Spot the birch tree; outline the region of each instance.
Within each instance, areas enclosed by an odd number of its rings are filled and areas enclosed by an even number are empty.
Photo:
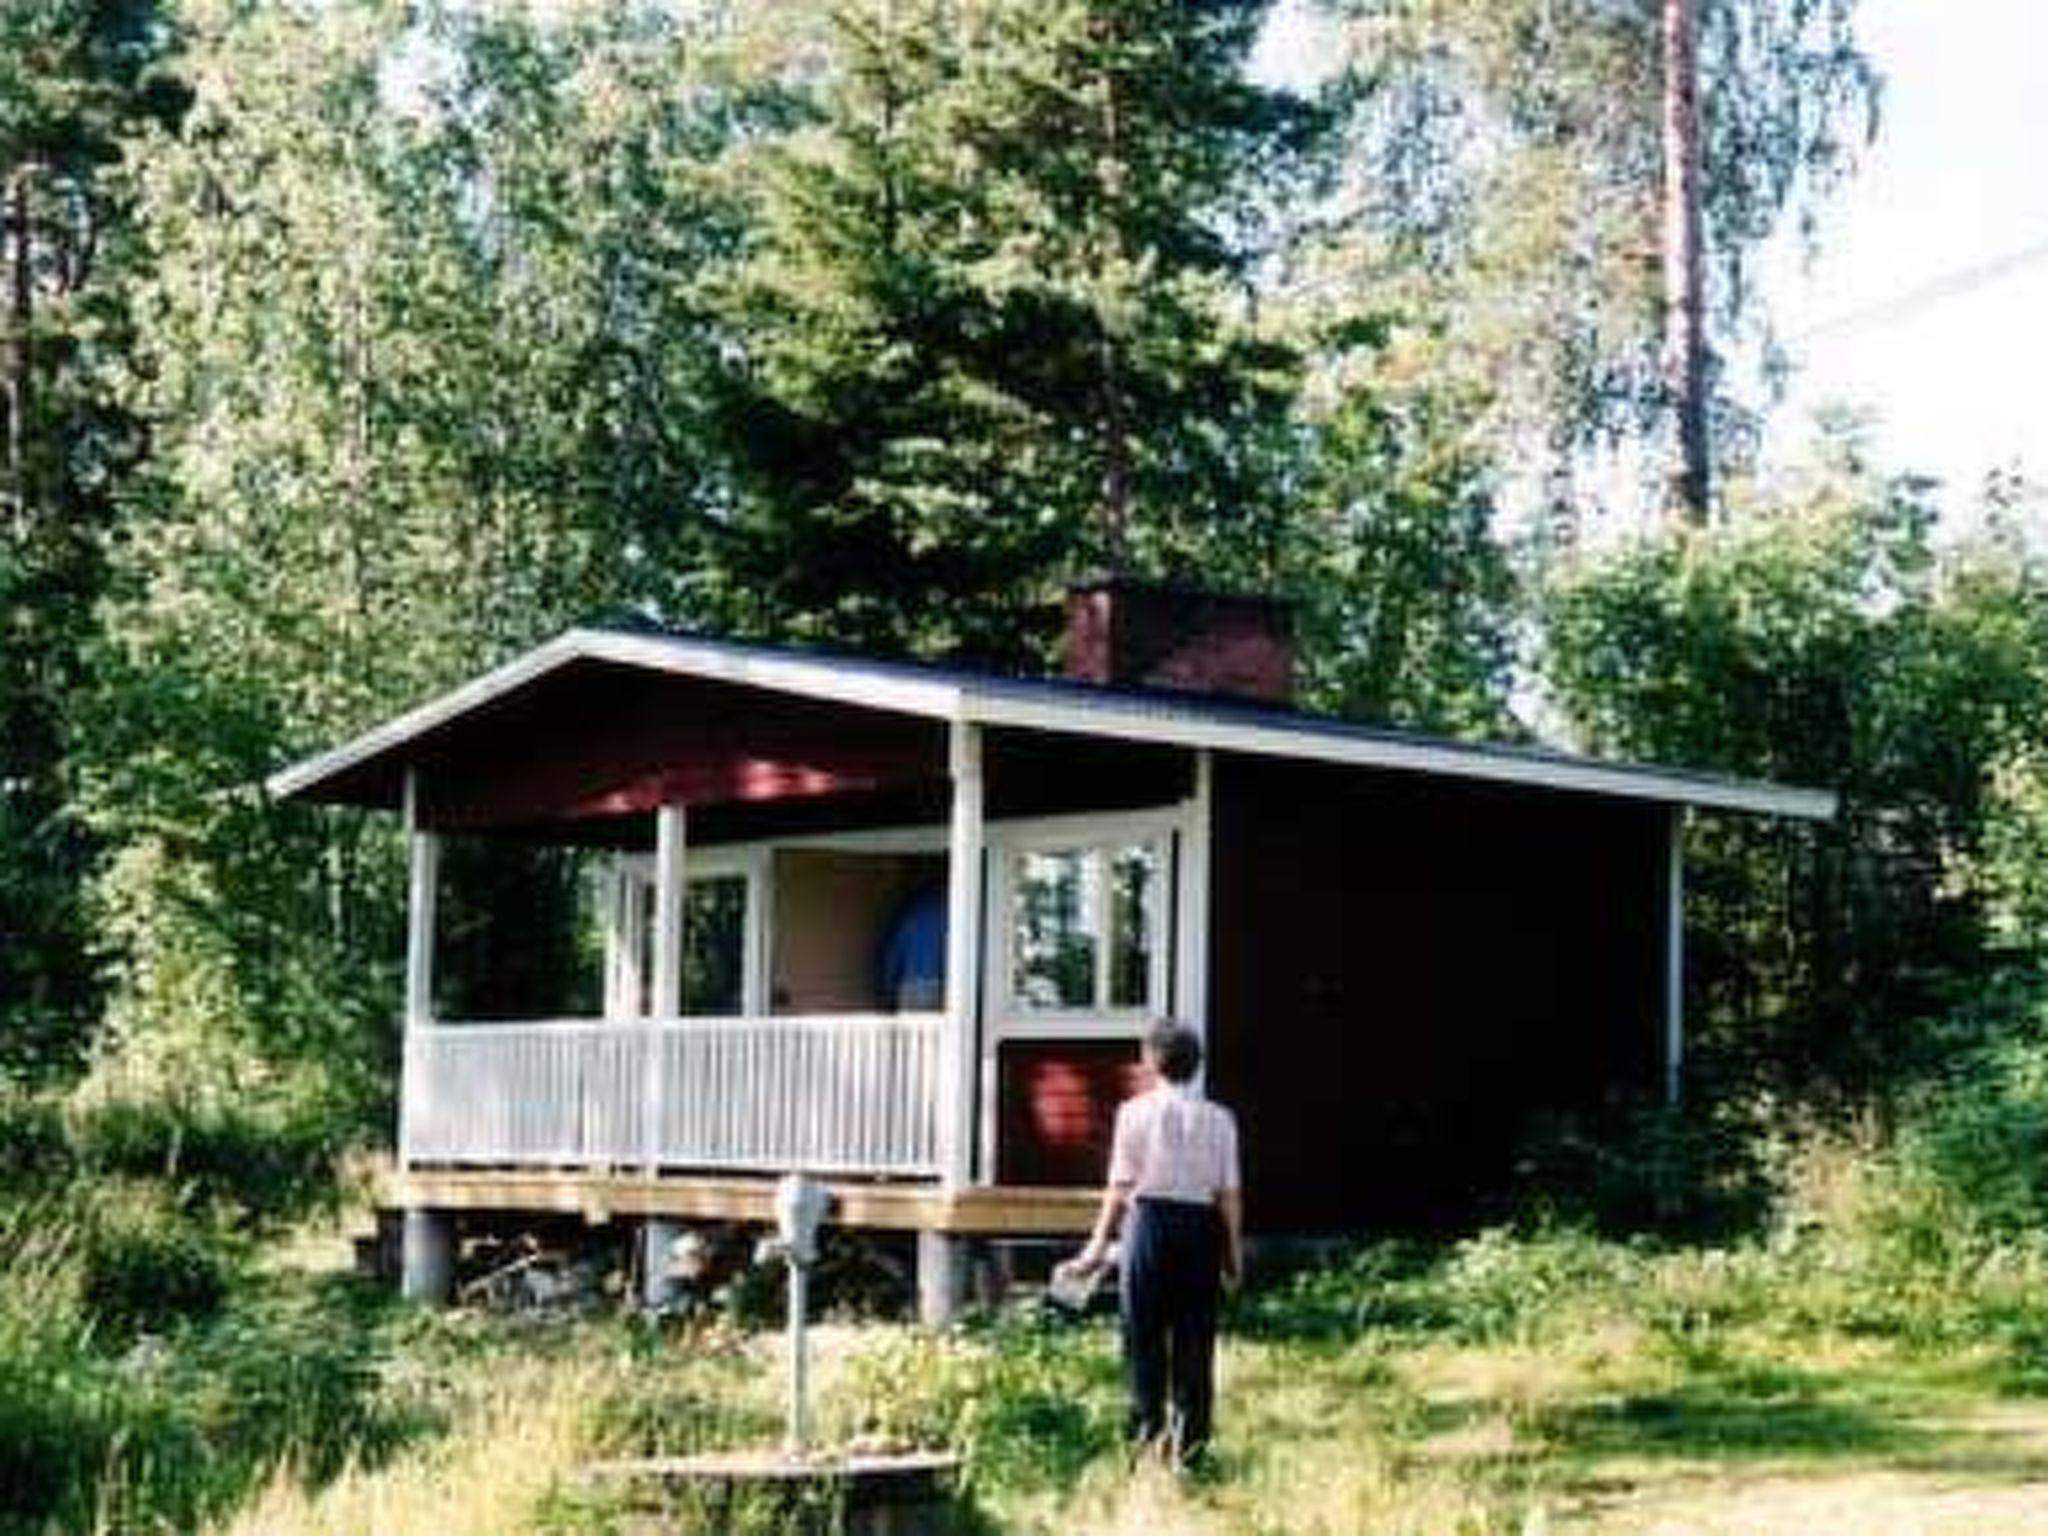
[[[1652,442],[1658,503],[1705,508],[1714,457],[1740,454],[1744,411],[1712,366],[1713,344],[1770,346],[1769,324],[1751,284],[1752,255],[1773,232],[1802,227],[1876,125],[1877,77],[1854,41],[1855,0],[1338,0],[1348,61],[1337,90],[1349,122],[1335,222],[1303,268],[1305,281],[1436,321],[1420,328],[1439,376],[1487,393],[1495,454],[1541,485],[1568,538],[1593,498],[1582,471],[1590,455],[1630,442]],[[1696,77],[1696,116],[1687,110],[1686,82]]]
[[[1665,318],[1664,373],[1676,426],[1677,452],[1670,500],[1680,515],[1696,525],[1707,521],[1711,497],[1710,412],[1703,262],[1703,173],[1698,60],[1700,0],[1663,0],[1663,269]]]

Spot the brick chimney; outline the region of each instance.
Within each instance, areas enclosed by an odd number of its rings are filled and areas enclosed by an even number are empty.
[[[1292,606],[1279,599],[1215,593],[1193,588],[1109,578],[1079,584],[1069,589],[1064,650],[1065,675],[1071,679],[1112,686],[1162,688],[1234,697],[1284,705],[1292,701],[1294,652]]]

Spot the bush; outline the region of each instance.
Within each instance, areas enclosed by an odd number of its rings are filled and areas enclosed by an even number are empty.
[[[827,1407],[827,1421],[839,1436],[892,1449],[929,1448],[950,1450],[962,1455],[968,1486],[1069,1486],[1092,1459],[1119,1444],[1122,1405],[1116,1362],[1099,1330],[1078,1330],[1058,1320],[1023,1317],[995,1320],[970,1332],[894,1334],[851,1360]]]
[[[289,1219],[329,1204],[336,1194],[336,1161],[342,1149],[339,1122],[314,1105],[189,1105],[158,1098],[112,1097],[80,1106],[73,1115],[72,1140],[80,1164],[92,1174],[133,1179],[161,1179],[185,1191],[194,1204],[233,1208],[258,1224]]]
[[[80,1299],[92,1322],[118,1336],[214,1315],[226,1297],[231,1272],[220,1235],[211,1231],[159,1186],[128,1182],[99,1189],[92,1194],[80,1244]]]
[[[47,1185],[61,1178],[71,1166],[71,1153],[61,1104],[51,1095],[32,1093],[0,1077],[0,1187],[19,1190]]]
[[[1899,1155],[1902,1165],[1949,1196],[1985,1234],[2005,1238],[2048,1231],[2048,1049],[2029,1034],[1988,1046],[1964,1061],[1946,1084],[1930,1093],[1900,1129]]]
[[[1450,1326],[1449,1314],[1431,1288],[1414,1283],[1431,1270],[1439,1254],[1435,1248],[1408,1242],[1372,1242],[1358,1246],[1342,1256],[1298,1270],[1242,1294],[1231,1307],[1231,1327],[1252,1336],[1298,1342],[1342,1343],[1372,1328],[1413,1328],[1425,1330]]]
[[[233,1296],[234,1308],[207,1317],[227,1299],[227,1257],[158,1190],[124,1185],[0,1214],[0,1536],[40,1536],[52,1530],[180,1530],[197,1528],[233,1507],[283,1463],[315,1485],[357,1461],[374,1463],[424,1425],[424,1415],[387,1391],[379,1366],[382,1320],[394,1311],[384,1299],[347,1286],[246,1284]],[[159,1338],[134,1339],[133,1328],[179,1325]]]
[[[1519,1197],[1526,1217],[1550,1225],[1584,1227],[1607,1235],[1652,1234],[1716,1242],[1759,1229],[1774,1194],[1757,1125],[1722,1104],[1703,1108],[1636,1102],[1615,1105],[1597,1113],[1551,1115],[1532,1124],[1518,1160]]]

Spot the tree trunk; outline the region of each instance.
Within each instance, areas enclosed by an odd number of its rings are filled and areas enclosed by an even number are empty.
[[[1669,504],[1674,513],[1697,526],[1707,522],[1711,487],[1708,406],[1708,356],[1705,332],[1702,217],[1702,155],[1698,56],[1699,0],[1662,0],[1665,77],[1663,109],[1665,334],[1664,363],[1666,390],[1676,418],[1677,454],[1671,478]]]
[[[1102,414],[1101,429],[1101,495],[1106,559],[1112,574],[1128,574],[1130,564],[1129,531],[1132,493],[1130,427],[1126,406],[1122,364],[1121,316],[1106,312],[1098,317],[1101,325]],[[1099,23],[1098,34],[1105,56],[1101,85],[1103,152],[1099,168],[1107,249],[1114,261],[1106,264],[1119,286],[1127,280],[1132,265],[1124,239],[1122,204],[1125,176],[1122,116],[1116,78],[1118,34],[1114,22]]]
[[[5,449],[6,489],[17,526],[26,519],[28,500],[28,422],[33,356],[31,332],[33,313],[33,235],[29,195],[30,167],[21,165],[9,177],[6,190],[6,252],[8,259],[8,304],[4,361],[0,360],[6,396]]]

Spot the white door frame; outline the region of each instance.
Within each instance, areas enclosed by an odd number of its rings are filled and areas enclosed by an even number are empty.
[[[1136,1042],[1153,1019],[1168,1013],[1206,1038],[1212,773],[1209,752],[1198,753],[1194,793],[1178,805],[990,823],[987,840],[988,874],[984,907],[983,1019],[979,1100],[979,1183],[994,1183],[997,1148],[1000,1047],[1011,1041]],[[1156,939],[1150,982],[1151,1006],[1020,1015],[1011,996],[1011,935],[1009,918],[1015,853],[1037,848],[1153,841],[1164,850],[1164,878],[1153,888],[1149,914]]]

